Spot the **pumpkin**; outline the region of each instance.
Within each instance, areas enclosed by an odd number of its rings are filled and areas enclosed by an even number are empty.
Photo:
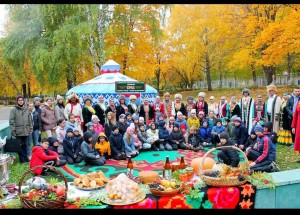
[[[191,162],[191,166],[193,169],[195,174],[199,176],[200,166],[202,163],[202,159],[204,158],[200,157],[198,158],[194,158]],[[213,158],[207,157],[206,156],[203,164],[203,170],[210,169],[212,169],[213,166],[216,162]]]

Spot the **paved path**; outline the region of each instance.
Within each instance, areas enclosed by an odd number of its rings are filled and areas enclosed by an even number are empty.
[[[0,106],[0,120],[9,120],[9,117],[10,111],[12,107],[8,106]]]

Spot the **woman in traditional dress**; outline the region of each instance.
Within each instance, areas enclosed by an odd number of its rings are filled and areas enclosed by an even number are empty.
[[[94,115],[96,113],[94,108],[92,106],[92,98],[90,96],[86,96],[84,99],[84,106],[82,110],[83,122],[84,120],[83,129],[84,133],[87,129],[87,123],[91,121],[92,115]]]
[[[185,106],[186,110],[186,114],[187,114],[186,118],[189,118],[191,115],[191,111],[192,109],[196,109],[196,106],[194,101],[194,97],[191,96],[187,96],[187,102]]]
[[[280,109],[280,129],[278,133],[278,141],[276,141],[280,144],[287,145],[291,145],[292,143],[292,138],[291,131],[290,133],[291,127],[289,121],[288,113],[286,109],[286,105],[289,97],[289,93],[285,92],[284,91],[283,96],[282,103]]]
[[[123,95],[122,94],[119,98],[119,105],[116,106],[116,119],[119,119],[119,116],[122,114],[126,114],[128,111],[128,107],[125,102],[126,102],[125,96]]]
[[[184,103],[182,101],[182,95],[180,94],[176,94],[174,95],[175,103],[174,101],[175,115],[175,119],[177,119],[177,112],[179,112],[180,111],[183,115],[185,119],[186,117],[186,111]]]
[[[130,101],[128,105],[128,112],[132,114],[130,115],[136,114],[137,116],[138,109],[138,105],[136,103],[137,97],[134,95],[130,95],[129,99]]]
[[[140,104],[139,111],[139,115],[140,117],[144,117],[146,124],[147,126],[152,121],[153,123],[154,119],[154,112],[153,108],[149,103],[149,102],[148,98],[144,98],[143,104]]]

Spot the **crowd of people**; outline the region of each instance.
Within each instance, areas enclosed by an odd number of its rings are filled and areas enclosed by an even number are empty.
[[[251,97],[249,89],[244,88],[240,100],[233,95],[228,102],[223,95],[218,102],[213,95],[207,101],[205,92],[199,92],[197,100],[189,95],[184,103],[181,94],[175,94],[173,101],[168,91],[163,95],[163,99],[157,96],[154,103],[150,104],[148,98],[144,98],[140,104],[136,104],[137,99],[135,95],[130,95],[128,105],[124,96],[120,95],[117,102],[113,97],[106,106],[103,96],[99,96],[96,104],[92,106],[92,98],[88,96],[84,97],[82,106],[77,95],[73,93],[68,97],[65,105],[62,97],[58,95],[55,107],[51,98],[46,98],[42,104],[40,97],[35,97],[33,101],[25,105],[23,96],[17,96],[17,105],[11,109],[9,120],[12,135],[23,142],[19,155],[20,163],[30,162],[30,167],[46,164],[60,166],[67,163],[72,164],[84,161],[89,165],[105,165],[107,159],[124,160],[129,157],[135,157],[144,151],[150,150],[157,151],[168,151],[182,149],[197,152],[202,150],[206,147],[216,147],[224,145],[235,146],[244,151],[251,162],[250,167],[252,171],[278,171],[280,167],[275,163],[276,155],[276,143],[289,145],[294,144],[294,150],[300,152],[300,134],[296,132],[300,126],[300,104],[299,100],[300,92],[299,88],[295,88],[293,94],[283,93],[282,99],[278,94],[276,86],[271,84],[267,88],[267,99],[260,94],[255,97]],[[239,157],[232,148],[222,148],[218,155],[218,161],[229,165],[237,166],[239,162]],[[43,131],[48,138],[40,138]],[[42,174],[42,170],[36,170],[36,174]]]

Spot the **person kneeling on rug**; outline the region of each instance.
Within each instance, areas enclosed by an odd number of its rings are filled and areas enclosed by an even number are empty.
[[[250,170],[250,172],[257,171],[266,172],[270,172],[279,171],[279,168],[275,162],[276,151],[275,147],[270,138],[263,133],[264,131],[261,125],[257,125],[253,128],[257,136],[257,142],[253,147],[249,148],[247,148],[246,153],[248,160],[254,161],[253,162],[249,164]]]
[[[100,156],[99,152],[96,150],[94,148],[92,144],[93,135],[90,131],[86,131],[85,133],[84,131],[84,140],[82,144],[81,145],[81,151],[86,165],[96,165],[101,166],[105,164],[106,162],[106,160],[104,156]]]
[[[112,126],[111,135],[110,133],[109,141],[111,146],[112,154],[112,158],[116,160],[126,160],[125,147],[125,146],[122,135],[119,132],[119,128],[117,125],[113,125],[115,126]]]
[[[217,154],[218,159],[220,162],[233,167],[238,167],[240,160],[239,156],[238,151],[232,148],[228,147],[225,147],[220,150],[222,151]],[[234,146],[234,143],[229,140],[229,136],[227,132],[223,132],[221,133],[220,134],[220,140],[221,146]]]
[[[40,145],[35,146],[32,150],[32,157],[30,161],[30,168],[31,168],[42,165],[54,166],[54,165],[59,163],[60,162],[59,155],[55,152],[51,150],[48,150],[49,144],[48,140],[47,139],[43,139]],[[45,173],[48,169],[49,168],[38,168],[32,171],[37,175],[40,175]]]

